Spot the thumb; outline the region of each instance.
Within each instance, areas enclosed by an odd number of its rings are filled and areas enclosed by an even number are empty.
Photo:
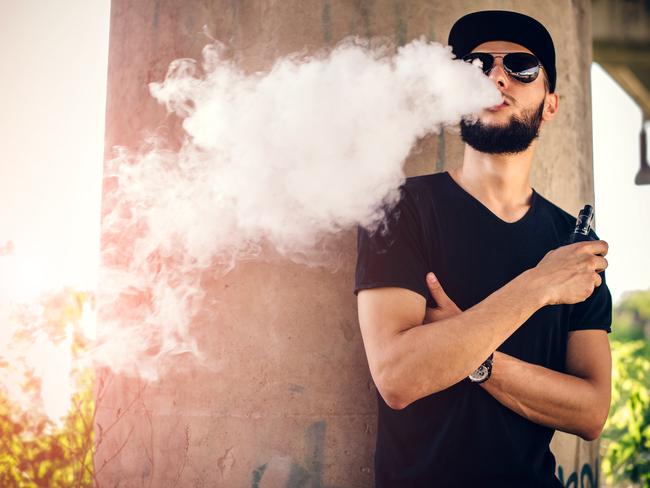
[[[439,304],[444,301],[448,301],[449,299],[443,289],[440,283],[434,273],[429,272],[426,277],[427,284],[430,291],[435,301]]]

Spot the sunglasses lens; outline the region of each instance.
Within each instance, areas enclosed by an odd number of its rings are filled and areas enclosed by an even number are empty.
[[[534,81],[537,77],[539,73],[539,61],[534,55],[522,52],[520,53],[511,53],[506,55],[503,59],[504,66],[509,75],[522,82],[527,83]]]
[[[491,54],[487,53],[470,53],[465,56],[462,59],[467,62],[472,63],[478,59],[481,63],[481,68],[485,74],[489,73],[493,65],[494,58]]]

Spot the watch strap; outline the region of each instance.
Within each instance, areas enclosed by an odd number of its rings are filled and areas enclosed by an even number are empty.
[[[492,369],[492,365],[494,353],[492,353],[475,371],[468,376],[469,380],[474,383],[481,383],[488,380],[491,375]]]

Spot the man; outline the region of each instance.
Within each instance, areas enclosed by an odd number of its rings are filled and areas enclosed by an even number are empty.
[[[529,178],[538,130],[557,115],[555,52],[551,36],[539,22],[523,14],[501,11],[483,11],[460,18],[451,29],[449,43],[458,57],[479,64],[503,95],[504,104],[481,112],[476,123],[463,121],[460,134],[466,144],[462,166],[453,171],[408,178],[402,188],[402,200],[389,214],[385,228],[373,234],[359,227],[356,285],[360,326],[371,373],[378,390],[378,428],[374,475],[377,487],[562,487],[555,475],[556,462],[548,446],[556,428],[590,440],[598,438],[608,415],[610,400],[611,357],[607,335],[611,330],[611,296],[605,282],[607,244],[591,232],[592,241],[564,245],[577,220],[530,188]]]

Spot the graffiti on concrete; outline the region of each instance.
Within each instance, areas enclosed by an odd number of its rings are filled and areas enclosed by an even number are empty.
[[[394,0],[395,29],[395,35],[397,43],[400,47],[407,43],[407,23],[404,17],[405,11],[404,13],[405,6],[401,0]]]
[[[252,475],[252,488],[259,488],[259,484],[261,480],[265,470],[266,470],[267,464],[264,464],[260,466],[253,470]]]
[[[339,488],[332,485],[327,485],[323,484],[324,451],[325,440],[326,422],[320,421],[312,424],[308,427],[305,436],[305,457],[302,463],[292,460],[287,479],[286,478],[285,488]],[[263,477],[268,467],[268,463],[264,463],[256,468],[252,472],[252,488],[264,488]]]
[[[332,41],[332,27],[331,10],[331,6],[329,0],[326,0],[323,5],[321,16],[321,22],[323,29],[323,39],[327,45]]]
[[[599,485],[599,460],[596,456],[595,465],[593,471],[590,464],[585,463],[580,470],[580,475],[575,471],[570,474],[565,481],[564,476],[564,470],[562,466],[558,464],[557,471],[557,477],[565,488],[597,488]]]

